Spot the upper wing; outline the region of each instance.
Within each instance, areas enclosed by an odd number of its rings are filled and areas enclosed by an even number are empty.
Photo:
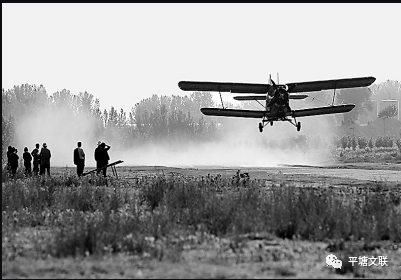
[[[267,93],[270,87],[270,84],[262,84],[240,83],[230,83],[208,82],[184,81],[179,81],[178,85],[182,91],[214,91],[221,92],[244,93]]]
[[[239,101],[262,100],[266,100],[266,96],[262,95],[248,95],[244,96],[235,96],[234,99]],[[300,94],[289,94],[289,99],[304,99],[308,97],[308,95]]]
[[[327,114],[343,113],[351,111],[355,106],[354,104],[346,104],[344,105],[340,105],[324,107],[313,108],[297,110],[292,111],[292,116],[295,117],[302,117]]]
[[[373,77],[360,77],[362,78],[357,78],[337,79],[331,80],[315,81],[309,82],[289,83],[285,84],[288,86],[288,92],[303,92],[318,91],[330,89],[348,88],[357,87],[363,87],[371,85],[376,79]]]
[[[206,115],[216,116],[233,117],[255,118],[263,118],[264,116],[268,117],[272,117],[272,115],[265,111],[257,110],[246,110],[230,109],[210,108],[201,108],[201,112]]]
[[[188,81],[180,81],[178,84],[181,90],[188,91],[212,91],[221,92],[244,93],[249,93],[264,94],[268,92],[271,86],[270,84],[235,83],[206,82]],[[375,81],[375,77],[363,77],[359,78],[355,78],[341,79],[294,83],[285,84],[288,86],[288,92],[303,92],[318,91],[330,89],[344,88],[361,87],[368,86]]]

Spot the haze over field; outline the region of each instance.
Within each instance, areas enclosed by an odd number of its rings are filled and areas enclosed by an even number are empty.
[[[145,143],[131,149],[118,149],[118,143],[107,141],[107,139],[99,139],[112,147],[109,153],[112,161],[123,160],[125,165],[152,165],[183,166],[211,165],[228,166],[274,166],[285,163],[292,164],[315,164],[325,160],[321,154],[313,150],[268,148],[267,143],[274,141],[278,145],[287,138],[292,138],[298,135],[314,134],[318,130],[324,140],[329,141],[332,134],[330,122],[330,117],[320,117],[315,119],[311,118],[302,118],[302,134],[297,132],[295,127],[287,123],[276,122],[273,127],[266,126],[264,133],[260,133],[257,127],[259,121],[255,119],[236,119],[232,118],[224,120],[224,127],[223,138],[217,141],[205,142],[200,143],[191,141],[179,140],[172,144]],[[76,142],[81,140],[86,156],[86,167],[95,167],[94,152],[98,141],[93,141],[94,125],[92,119],[83,115],[79,119],[71,118],[67,111],[60,110],[56,111],[44,110],[39,113],[20,122],[16,134],[16,146],[21,152],[26,145],[31,152],[35,143],[42,145],[45,141],[52,154],[51,162],[53,166],[73,166],[73,151],[76,147]]]
[[[301,123],[304,125],[302,134],[298,134],[295,127],[286,122],[276,122],[273,127],[266,126],[264,132],[260,133],[258,129],[258,122],[255,118],[250,120],[244,119],[230,119],[225,123],[223,137],[221,140],[201,144],[181,142],[175,145],[175,149],[161,145],[145,145],[129,151],[121,153],[115,153],[116,156],[124,160],[126,164],[143,165],[161,165],[181,167],[205,165],[231,166],[252,167],[273,167],[279,164],[292,164],[315,165],[328,160],[322,152],[315,149],[291,148],[282,149],[269,147],[267,143],[276,142],[278,145],[287,138],[292,138],[298,135],[307,135],[311,133],[321,132],[322,139],[330,142],[332,134],[332,127],[324,116],[318,120],[314,120],[310,118],[304,118]]]
[[[94,155],[94,150],[97,143],[92,143],[94,126],[92,119],[82,116],[79,120],[71,117],[69,113],[62,110],[52,111],[46,109],[32,117],[26,118],[19,123],[16,132],[16,146],[22,155],[23,147],[28,146],[30,153],[34,148],[35,143],[39,143],[41,148],[43,143],[46,143],[52,154],[51,163],[54,166],[73,166],[73,151],[77,146],[77,141],[81,141],[87,158],[86,163],[89,166],[95,166]]]

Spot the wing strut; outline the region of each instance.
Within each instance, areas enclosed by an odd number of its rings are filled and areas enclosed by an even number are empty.
[[[335,86],[334,91],[332,103],[332,107],[334,104],[335,95],[336,91],[336,88]]]
[[[220,84],[219,86],[219,93],[221,101],[222,107],[222,109],[225,109],[224,106],[222,98],[220,88]]]
[[[262,104],[257,100],[254,100],[258,103],[266,110],[265,106]]]

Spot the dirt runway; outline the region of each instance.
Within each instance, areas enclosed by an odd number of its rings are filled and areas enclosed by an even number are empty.
[[[126,178],[134,178],[138,176],[163,174],[172,175],[181,175],[197,177],[210,175],[215,176],[219,174],[224,177],[234,177],[238,173],[244,175],[249,175],[249,179],[255,179],[264,180],[268,183],[273,183],[278,184],[282,183],[293,184],[299,186],[362,186],[367,184],[372,185],[372,184],[385,183],[393,185],[401,184],[401,164],[383,164],[357,163],[355,164],[336,164],[316,166],[296,165],[282,165],[274,167],[238,167],[204,166],[182,167],[150,166],[125,166],[117,169],[124,172]]]

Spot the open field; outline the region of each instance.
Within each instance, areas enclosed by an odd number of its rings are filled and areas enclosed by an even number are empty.
[[[21,179],[14,181],[2,180],[2,278],[221,278],[399,278],[401,271],[401,164],[348,163],[319,166],[284,166],[264,168],[210,167],[183,168],[142,166],[117,166],[118,178],[103,179],[88,176],[81,180],[75,177],[73,168],[52,168],[52,179]],[[349,263],[349,257],[387,258],[387,265],[376,263],[365,267]],[[326,266],[325,259],[328,254],[335,254],[344,264],[340,270]]]
[[[140,176],[169,174],[170,175],[179,175],[197,177],[209,174],[214,176],[219,174],[224,177],[229,178],[233,177],[239,169],[241,173],[248,173],[252,179],[264,180],[268,183],[288,183],[298,185],[313,185],[326,186],[349,185],[349,181],[353,181],[356,184],[370,184],[381,181],[396,183],[401,184],[401,164],[375,163],[351,163],[346,164],[335,164],[316,166],[294,165],[282,165],[275,167],[252,167],[248,168],[244,167],[208,167],[204,166],[188,168],[177,168],[158,166],[160,167],[143,167],[139,166],[125,167],[120,167],[119,172],[123,172],[123,178],[134,178]]]

